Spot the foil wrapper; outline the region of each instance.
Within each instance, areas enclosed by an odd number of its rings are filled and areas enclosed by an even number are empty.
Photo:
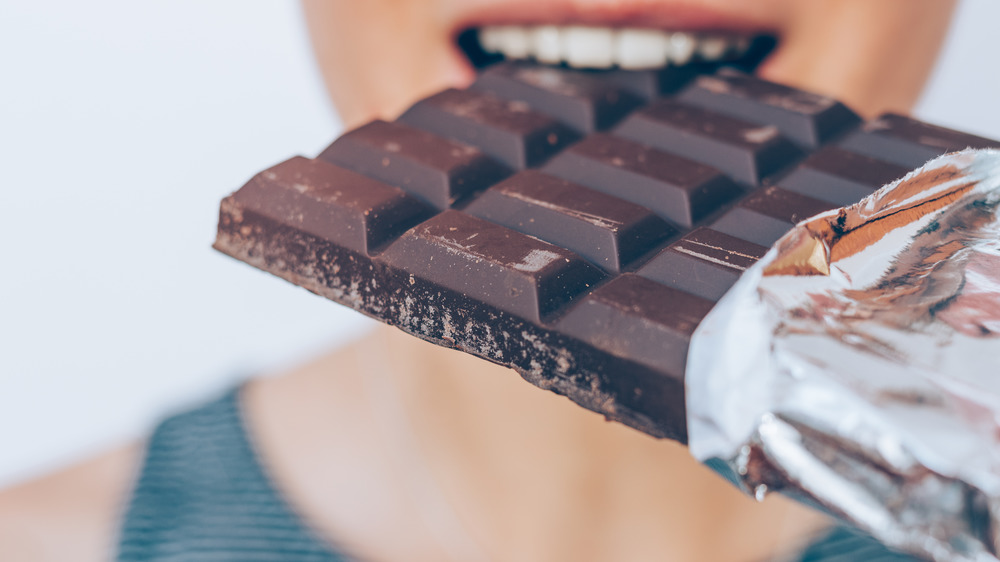
[[[700,326],[692,339],[686,376],[690,449],[697,458],[726,460],[746,490],[759,498],[776,489],[849,521],[889,545],[934,560],[995,561],[1000,550],[1000,151],[966,151],[939,157],[851,207],[827,212],[799,224],[743,275]]]

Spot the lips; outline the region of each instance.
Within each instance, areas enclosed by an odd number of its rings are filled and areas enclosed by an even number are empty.
[[[460,14],[460,45],[475,65],[480,67],[484,54],[509,59],[532,59],[545,64],[562,64],[577,68],[602,68],[649,69],[695,62],[714,62],[739,59],[746,53],[754,37],[773,34],[774,25],[765,25],[759,16],[755,17],[738,3],[726,2],[723,10],[704,7],[711,2],[660,1],[630,1],[564,0],[552,2],[488,1],[476,3],[476,9]]]
[[[608,26],[617,28],[634,27],[671,30],[741,32],[773,32],[780,22],[774,2],[735,2],[731,0],[472,0],[455,7],[454,21],[458,29],[496,25],[535,25],[544,24],[559,25]]]
[[[601,27],[613,30],[646,29],[667,32],[736,34],[755,37],[746,55],[728,64],[764,79],[842,100],[863,116],[873,116],[886,111],[905,113],[911,110],[943,41],[954,2],[943,0],[818,0],[812,3],[793,0],[576,0],[366,0],[362,2],[330,2],[326,0],[303,0],[314,45],[327,87],[346,124],[359,124],[376,117],[393,118],[421,97],[449,87],[463,88],[476,81],[477,69],[504,56],[484,52],[477,38],[478,30],[493,26]],[[642,48],[621,54],[609,50],[605,49],[579,63],[623,65],[652,65],[654,61],[678,64],[680,55]],[[530,57],[568,65],[575,56],[538,52]],[[769,41],[758,42],[758,34],[770,35]],[[697,71],[712,72],[712,63]],[[697,49],[688,64],[696,63]]]

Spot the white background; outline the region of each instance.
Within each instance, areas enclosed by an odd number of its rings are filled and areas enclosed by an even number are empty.
[[[5,2],[0,8],[0,488],[143,434],[162,416],[253,373],[271,372],[348,339],[370,325],[368,320],[210,250],[219,200],[261,168],[296,154],[315,155],[340,130],[313,66],[298,4],[292,1],[182,0],[155,3],[118,0],[58,0],[45,2]],[[916,114],[926,120],[1000,139],[1000,72],[994,59],[1000,1],[964,0],[934,79]]]

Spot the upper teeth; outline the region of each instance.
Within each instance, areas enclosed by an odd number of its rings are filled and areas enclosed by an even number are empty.
[[[747,37],[671,32],[639,28],[612,28],[608,27],[540,25],[536,26],[486,26],[479,30],[480,45],[488,52],[500,53],[509,58],[533,58],[546,64],[564,62],[573,67],[584,68],[609,68],[613,66],[630,69],[659,68],[669,63],[684,64],[694,57],[711,62],[732,55],[738,56],[748,47]]]

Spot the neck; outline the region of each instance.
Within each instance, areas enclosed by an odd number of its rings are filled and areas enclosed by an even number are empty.
[[[750,560],[774,558],[823,526],[823,518],[778,497],[757,505],[694,461],[680,444],[657,440],[593,414],[556,395],[535,388],[507,369],[383,328],[355,344],[288,375],[252,384],[245,397],[249,429],[279,486],[310,523],[341,546],[366,559],[386,559],[471,560],[687,559]]]

